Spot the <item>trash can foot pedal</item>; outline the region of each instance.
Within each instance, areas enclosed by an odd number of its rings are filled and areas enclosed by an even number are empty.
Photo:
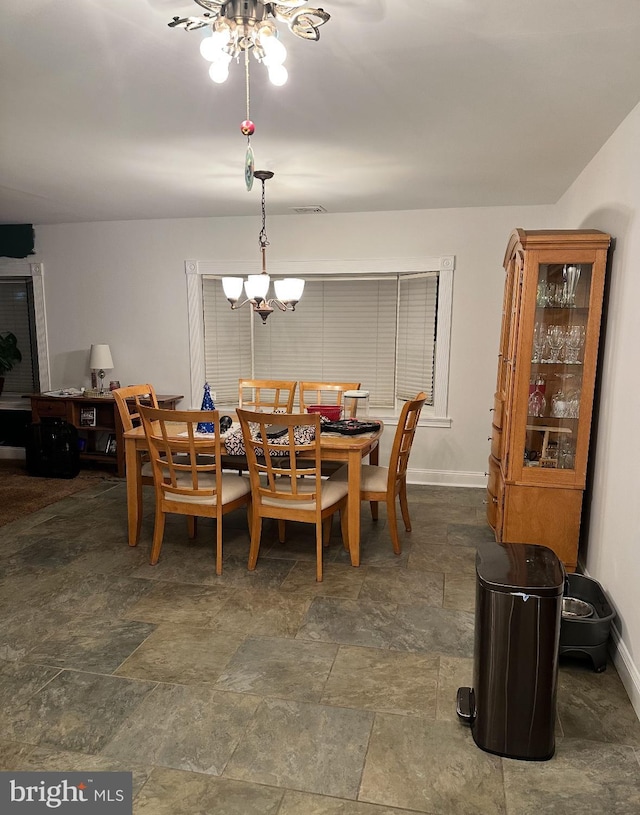
[[[469,687],[460,687],[457,692],[456,707],[456,711],[460,721],[466,724],[472,724],[475,718],[475,695],[473,689]]]

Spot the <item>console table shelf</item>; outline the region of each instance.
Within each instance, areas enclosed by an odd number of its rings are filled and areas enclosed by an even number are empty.
[[[31,394],[31,404],[32,422],[39,423],[43,417],[55,417],[63,419],[77,428],[84,447],[80,452],[80,460],[97,461],[116,467],[118,476],[125,477],[125,464],[123,430],[115,400],[110,394],[100,397],[72,396],[54,396],[46,394]],[[178,402],[183,399],[183,395],[157,395],[159,407],[166,409],[175,409]],[[100,441],[112,435],[115,442],[115,450],[100,449]]]

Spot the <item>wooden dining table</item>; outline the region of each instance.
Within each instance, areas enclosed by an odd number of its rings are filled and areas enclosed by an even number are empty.
[[[350,559],[353,566],[360,566],[360,510],[361,468],[363,459],[367,457],[372,465],[378,465],[379,449],[379,441],[383,431],[383,422],[377,431],[356,435],[348,435],[321,432],[320,439],[321,460],[326,461],[344,461],[348,467],[348,490],[347,505]],[[144,430],[141,425],[123,433],[125,452],[128,522],[128,539],[130,547],[137,545],[140,535],[141,525],[142,489],[141,472],[144,453],[148,451]],[[176,423],[176,434],[180,434],[181,426]]]

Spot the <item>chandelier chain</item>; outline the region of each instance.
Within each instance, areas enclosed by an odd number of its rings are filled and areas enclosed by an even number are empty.
[[[265,188],[265,179],[261,179],[262,188],[261,201],[262,223],[262,227],[259,236],[259,243],[261,250],[265,250],[270,243],[267,238],[266,227],[266,211]]]

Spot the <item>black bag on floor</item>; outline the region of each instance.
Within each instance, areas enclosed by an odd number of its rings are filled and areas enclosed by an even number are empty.
[[[26,450],[26,462],[28,475],[34,476],[56,478],[73,478],[77,476],[80,470],[78,436],[78,432],[75,427],[62,419],[54,417],[43,417],[40,423],[34,423],[30,427]]]

